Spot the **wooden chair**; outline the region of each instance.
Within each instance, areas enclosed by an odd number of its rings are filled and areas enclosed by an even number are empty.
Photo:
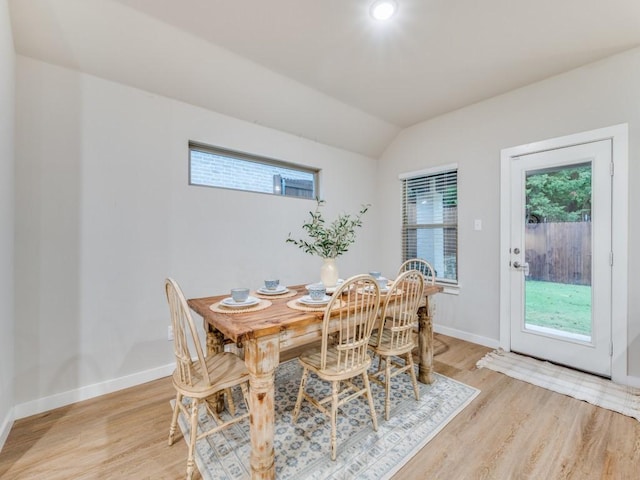
[[[232,387],[239,385],[248,409],[248,385],[249,373],[243,361],[233,353],[223,352],[205,357],[194,322],[183,294],[177,283],[169,277],[164,284],[170,311],[174,337],[174,350],[176,361],[176,368],[173,374],[173,384],[177,393],[169,433],[169,445],[173,444],[179,414],[180,410],[190,420],[190,428],[186,479],[191,479],[195,467],[194,458],[194,449],[196,441],[249,417],[249,413],[236,416],[230,395]],[[226,392],[232,419],[224,421],[207,401],[208,397],[222,395]],[[197,433],[199,405],[204,405],[209,414],[216,420],[217,426],[205,432]],[[196,354],[194,357],[189,349],[189,340],[191,340]],[[182,404],[185,397],[191,400],[187,405]]]
[[[431,264],[425,260],[418,258],[414,258],[406,261],[401,265],[398,271],[398,276],[402,273],[409,270],[417,270],[421,272],[425,278],[425,283],[431,285],[435,284],[435,280],[436,276],[435,271]]]
[[[424,275],[419,270],[409,270],[399,275],[390,288],[383,303],[378,328],[370,340],[370,346],[374,353],[379,359],[378,370],[370,375],[370,380],[385,387],[385,420],[389,420],[390,414],[390,397],[391,381],[393,377],[405,372],[409,374],[412,382],[416,400],[419,400],[419,390],[411,351],[415,348],[414,329],[418,321],[417,312],[424,293]],[[386,368],[382,369],[383,362]],[[402,364],[399,359],[405,361]]]
[[[379,307],[380,297],[379,287],[374,278],[368,275],[357,275],[345,281],[334,293],[325,311],[323,320],[321,345],[302,354],[299,359],[304,369],[293,414],[293,422],[297,421],[303,399],[307,400],[330,418],[331,426],[331,459],[335,461],[337,454],[337,433],[336,428],[338,408],[344,404],[362,395],[366,395],[369,405],[374,430],[377,430],[377,420],[367,373],[371,363],[371,357],[368,351],[368,345]],[[332,394],[324,398],[316,399],[304,390],[310,372],[314,372],[321,380],[331,383]],[[353,384],[352,378],[362,376],[363,388]],[[338,301],[344,301],[346,306],[334,311],[333,307]]]

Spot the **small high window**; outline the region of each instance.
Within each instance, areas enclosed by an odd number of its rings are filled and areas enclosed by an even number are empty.
[[[457,284],[458,279],[457,246],[457,165],[449,165],[445,167],[400,175],[403,187],[402,238],[402,259],[421,258],[428,261],[435,269],[437,282],[442,283]]]
[[[293,197],[315,199],[318,195],[318,170],[255,155],[189,142],[190,160],[189,183],[193,185],[217,187]]]

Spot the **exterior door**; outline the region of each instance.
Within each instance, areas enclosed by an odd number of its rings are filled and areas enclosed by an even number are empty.
[[[511,161],[511,196],[509,268],[510,296],[510,337],[511,350],[605,376],[611,376],[611,251],[612,147],[610,139],[513,157]]]

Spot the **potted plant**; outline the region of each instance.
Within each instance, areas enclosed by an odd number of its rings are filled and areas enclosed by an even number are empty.
[[[346,253],[348,249],[355,241],[355,229],[362,226],[362,217],[367,211],[370,205],[363,205],[360,211],[354,216],[350,214],[341,214],[331,223],[326,222],[320,209],[325,204],[324,200],[317,199],[316,211],[310,212],[310,219],[301,226],[310,239],[294,239],[290,234],[286,241],[297,246],[307,253],[323,258],[323,264],[321,268],[321,281],[327,287],[334,287],[338,279],[338,271],[335,262],[336,257]]]

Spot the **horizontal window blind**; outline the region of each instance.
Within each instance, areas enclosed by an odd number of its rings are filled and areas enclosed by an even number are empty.
[[[401,179],[403,184],[402,238],[403,259],[420,258],[428,261],[435,268],[437,281],[445,283],[457,283],[457,236],[458,229],[457,220],[457,168]]]

